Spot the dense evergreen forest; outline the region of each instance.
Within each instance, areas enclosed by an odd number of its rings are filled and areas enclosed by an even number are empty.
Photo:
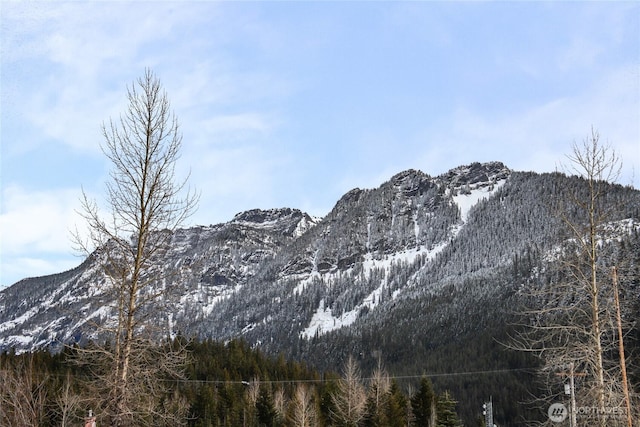
[[[430,378],[391,377],[381,365],[364,375],[356,359],[349,359],[340,373],[318,371],[302,363],[267,356],[243,342],[232,340],[225,344],[209,340],[187,342],[177,337],[189,351],[182,378],[166,378],[170,386],[160,405],[181,407],[184,415],[183,425],[196,426],[417,426],[450,427],[463,425],[456,412],[457,402],[449,390],[434,388]],[[68,348],[56,355],[46,351],[18,354],[7,352],[0,354],[0,425],[65,426],[81,425],[100,398],[90,394],[93,373],[74,363],[77,349]],[[96,424],[100,425],[100,410],[95,410]],[[482,426],[482,419],[478,416],[476,425]],[[149,425],[158,425],[150,418]]]

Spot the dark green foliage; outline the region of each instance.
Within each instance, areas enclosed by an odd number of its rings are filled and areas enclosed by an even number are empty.
[[[430,379],[426,377],[422,377],[420,381],[420,386],[418,390],[411,399],[411,407],[415,423],[416,426],[423,427],[433,427],[431,424],[433,412],[435,408],[436,397]]]
[[[452,399],[448,391],[446,391],[438,397],[436,404],[436,420],[437,418],[436,427],[458,427],[462,425],[455,411],[455,407],[457,402]]]
[[[385,416],[387,422],[385,426],[392,427],[403,427],[407,425],[407,406],[408,408],[407,398],[401,391],[396,380],[392,381],[388,399],[386,403]]]
[[[297,384],[303,382],[314,388],[315,404],[318,410],[318,426],[333,426],[331,419],[331,395],[337,392],[336,382],[339,377],[335,374],[328,373],[324,375],[300,363],[288,361],[282,357],[274,358],[267,357],[240,341],[231,341],[226,344],[209,341],[188,343],[191,356],[184,381],[174,381],[170,392],[162,402],[168,406],[184,399],[189,405],[188,425],[194,427],[207,427],[220,426],[287,427],[291,425],[285,418],[286,402],[290,401]],[[40,426],[61,426],[62,414],[58,407],[65,381],[69,381],[72,392],[81,395],[83,382],[91,380],[91,373],[72,363],[74,349],[67,349],[61,353],[53,354],[43,351],[18,355],[12,352],[0,354],[0,370],[14,370],[28,362],[33,375],[44,380],[46,396],[45,408]],[[423,425],[412,422],[411,410],[422,395],[431,395],[431,402],[435,399],[429,380],[423,378],[421,388],[415,396],[408,396],[395,379],[389,379],[390,385],[371,413],[359,426],[399,427]],[[452,401],[447,395],[442,399],[442,421],[457,419]],[[68,414],[74,425],[81,423],[89,408],[81,405]],[[277,408],[274,397],[277,390],[284,390],[285,405],[280,413]],[[249,389],[257,384],[259,392],[253,401],[249,396]]]
[[[256,402],[256,415],[258,422],[260,426],[269,427],[275,427],[277,420],[277,413],[274,407],[271,395],[266,387],[262,387],[259,394],[258,398]]]

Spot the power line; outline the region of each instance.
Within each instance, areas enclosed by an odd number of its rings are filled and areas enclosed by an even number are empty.
[[[417,375],[390,375],[386,377],[390,379],[403,380],[420,379],[424,377],[432,378],[479,375],[485,375],[500,374],[512,372],[532,372],[536,370],[535,368],[513,368],[509,369],[503,369],[487,370],[439,373],[428,373]],[[246,385],[251,384],[252,380],[222,380],[208,379],[204,380],[180,378],[174,379],[165,379],[162,381],[182,383],[219,384],[229,384]],[[337,381],[341,379],[339,376],[334,378],[304,379],[278,380],[264,380],[257,378],[256,382],[267,384],[287,384],[310,383],[323,383]],[[55,377],[66,377],[69,373],[61,373],[39,372],[42,374]],[[90,377],[89,375],[81,373],[70,373],[71,377]],[[362,377],[361,380],[366,381],[374,380],[374,377]],[[0,372],[5,373],[12,371],[3,368]]]
[[[513,372],[533,372],[536,368],[512,368],[510,369],[504,369],[488,370],[440,373],[413,375],[391,375],[386,377],[390,379],[401,380],[420,379],[424,377],[432,378],[441,377],[499,374]],[[263,380],[258,378],[255,382],[267,384],[287,384],[310,383],[321,383],[337,381],[342,377],[334,378],[278,380]],[[252,381],[242,380],[204,380],[184,379],[166,380],[167,381],[173,381],[183,383],[223,384],[239,384],[248,385]],[[374,377],[364,377],[360,379],[364,381],[369,381],[374,379]]]

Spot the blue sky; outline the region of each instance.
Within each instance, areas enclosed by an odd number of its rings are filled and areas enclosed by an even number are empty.
[[[348,189],[377,187],[396,173],[413,167],[433,176],[469,162],[500,160],[513,170],[554,171],[564,162],[573,142],[581,142],[594,126],[624,160],[620,183],[640,187],[640,4],[636,2],[209,2],[1,2],[1,127],[0,288],[23,278],[63,271],[82,262],[73,250],[69,233],[80,221],[76,211],[82,188],[100,201],[109,166],[101,152],[101,123],[124,112],[126,87],[149,66],[162,81],[183,130],[183,149],[178,171],[184,177],[191,170],[190,183],[201,192],[200,208],[187,225],[224,223],[241,211],[254,208],[293,207],[322,217]]]

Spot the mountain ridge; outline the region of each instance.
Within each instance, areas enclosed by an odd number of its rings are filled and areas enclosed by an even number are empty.
[[[254,209],[238,213],[226,223],[177,229],[160,270],[175,282],[162,304],[161,314],[152,314],[170,337],[180,333],[206,338],[227,339],[240,336],[271,351],[295,354],[296,340],[308,340],[363,323],[377,321],[371,313],[391,313],[398,304],[430,294],[438,295],[451,284],[459,286],[471,277],[483,277],[511,267],[516,257],[541,257],[559,225],[539,202],[555,188],[578,182],[562,175],[510,171],[502,162],[470,163],[434,177],[413,168],[398,173],[374,189],[355,188],[345,193],[324,218],[315,218],[294,208]],[[104,322],[112,315],[103,273],[99,271],[99,249],[75,268],[55,275],[24,279],[0,292],[0,351],[15,347],[18,351],[93,339],[86,320]],[[639,205],[637,190],[612,187],[632,195],[633,205]]]
[[[382,199],[395,191],[396,204],[402,199],[419,196],[431,190],[433,198],[427,205],[432,208],[443,201],[438,199],[437,189],[451,181],[457,185],[477,183],[483,172],[491,172],[495,175],[507,176],[510,172],[501,162],[474,163],[466,167],[460,167],[434,179],[419,170],[411,169],[398,173],[377,189],[353,189],[340,198],[332,210],[323,219],[315,219],[298,209],[286,208],[261,210],[254,209],[238,213],[229,222],[208,226],[196,226],[175,231],[171,244],[176,260],[173,265],[179,271],[178,275],[184,278],[183,269],[193,272],[189,267],[188,248],[205,253],[200,257],[209,259],[208,267],[198,272],[200,283],[209,287],[205,292],[202,287],[184,289],[179,299],[179,304],[188,305],[198,301],[205,312],[249,278],[243,276],[242,269],[247,270],[249,264],[257,263],[287,241],[299,238],[312,228],[321,223],[325,224],[324,233],[330,233],[332,223],[335,232],[336,225],[347,210],[353,208],[361,197],[375,197],[373,203],[378,203],[381,199],[378,193],[382,191]],[[13,340],[7,339],[6,332],[20,324],[29,325],[31,317],[27,309],[16,319],[7,320],[10,311],[16,312],[29,305],[40,303],[39,311],[47,311],[55,305],[51,299],[44,296],[61,294],[59,287],[67,288],[80,285],[86,294],[101,294],[99,289],[91,293],[87,287],[88,281],[103,282],[90,267],[100,254],[98,249],[76,267],[65,272],[41,277],[24,279],[0,292],[0,331],[2,335],[1,348],[12,346],[25,347],[28,336],[48,336],[53,325],[42,325],[37,329],[25,329],[26,334],[16,334]],[[390,253],[407,245],[414,247],[419,244],[420,233],[416,228],[394,245],[389,245],[388,239],[384,239],[384,231],[375,230],[375,225],[368,230],[369,236],[364,249],[361,241],[357,247],[351,247],[347,238],[343,246],[333,253],[322,253],[318,260],[291,260],[288,267],[282,271],[283,277],[315,271],[344,270],[363,260],[363,253]],[[403,221],[412,221],[405,217],[408,212],[394,212],[394,205],[375,213],[381,222],[398,213]],[[23,295],[28,287],[29,295],[19,303],[8,303],[14,293]],[[246,245],[242,250],[250,252],[250,256],[243,260],[230,253]],[[96,315],[84,309],[78,312],[92,318]],[[216,246],[225,249],[227,255],[212,250]],[[403,232],[404,222],[395,228],[399,234]],[[66,334],[65,340],[77,334]],[[61,312],[72,311],[70,306]],[[489,174],[484,173],[485,179],[489,179]]]
[[[440,389],[450,389],[461,403],[462,416],[472,421],[475,401],[490,394],[498,400],[526,399],[535,359],[497,347],[495,342],[506,340],[516,322],[514,316],[525,297],[521,289],[549,279],[567,236],[557,212],[571,196],[583,194],[585,180],[556,173],[514,172],[498,161],[460,166],[435,177],[414,169],[399,172],[373,190],[355,188],[345,193],[322,219],[293,208],[241,211],[226,223],[177,229],[156,272],[172,281],[162,301],[146,312],[162,337],[184,336],[225,342],[237,337],[269,354],[305,361],[322,370],[336,370],[354,354],[365,371],[373,370],[381,358],[391,373],[411,378],[429,371]],[[44,347],[57,352],[65,345],[100,339],[91,324],[108,322],[114,315],[105,276],[100,267],[101,253],[98,249],[76,268],[55,275],[24,279],[0,292],[0,351],[27,351]],[[620,208],[607,226],[614,235],[604,242],[605,257],[623,255],[640,266],[640,191],[609,183],[604,202]],[[489,386],[487,378],[476,375],[458,383],[446,373],[461,372],[504,372],[497,388]],[[621,290],[628,295],[640,296],[637,274],[621,279]],[[625,299],[624,314],[632,318],[640,312],[639,298]],[[585,220],[578,211],[569,211],[571,219],[578,222]],[[512,403],[505,411],[519,412]],[[630,334],[640,336],[637,324]]]

